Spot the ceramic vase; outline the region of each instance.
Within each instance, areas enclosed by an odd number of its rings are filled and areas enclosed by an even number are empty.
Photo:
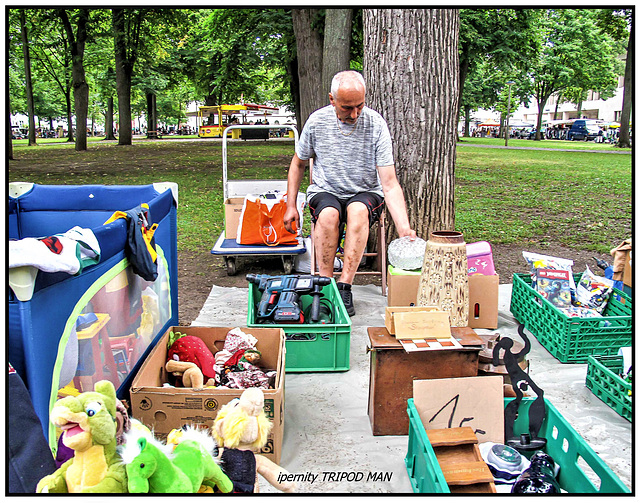
[[[442,310],[450,313],[450,325],[456,327],[468,326],[469,302],[468,273],[467,264],[466,244],[462,233],[454,231],[432,231],[426,245],[417,302],[418,306],[437,306]]]

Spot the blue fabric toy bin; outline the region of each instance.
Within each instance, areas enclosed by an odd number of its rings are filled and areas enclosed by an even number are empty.
[[[56,431],[49,421],[49,413],[57,398],[90,390],[99,379],[113,381],[119,399],[128,399],[130,383],[148,353],[168,327],[178,325],[177,262],[177,184],[168,182],[136,186],[105,186],[101,185],[67,186],[14,182],[9,184],[8,211],[8,240],[60,236],[76,226],[93,232],[100,249],[99,260],[84,267],[75,275],[65,272],[46,272],[32,265],[11,268],[15,263],[10,258],[8,300],[9,321],[7,358],[27,385],[33,404],[51,448],[56,451]],[[127,239],[127,219],[121,218],[104,224],[117,211],[126,211],[148,204],[149,225],[158,224],[154,236],[158,275],[154,281],[147,281],[134,273],[124,249]],[[13,245],[33,242],[28,240]]]

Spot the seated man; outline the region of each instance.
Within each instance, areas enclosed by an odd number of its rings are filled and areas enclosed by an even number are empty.
[[[334,76],[329,94],[330,104],[312,113],[305,124],[289,168],[287,192],[288,207],[284,217],[284,226],[291,232],[299,227],[299,216],[296,206],[296,198],[304,173],[306,161],[313,158],[312,183],[307,190],[307,199],[315,229],[314,238],[319,274],[332,278],[335,253],[338,245],[340,223],[346,222],[343,268],[337,285],[349,316],[355,315],[351,286],[365,249],[371,223],[377,219],[386,203],[400,237],[407,236],[415,238],[416,234],[409,224],[403,193],[396,177],[390,134],[385,120],[375,111],[365,106],[365,83],[360,73],[353,71],[343,71]]]

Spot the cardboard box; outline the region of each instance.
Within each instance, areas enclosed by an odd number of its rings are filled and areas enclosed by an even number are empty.
[[[233,197],[224,201],[225,217],[225,235],[226,239],[236,239],[238,226],[244,202],[244,197]]]
[[[433,306],[390,306],[385,308],[385,326],[391,335],[395,335],[396,331],[394,317],[396,313],[413,312],[435,311],[440,308]]]
[[[499,275],[481,275],[475,274],[469,276],[469,309],[468,326],[474,328],[497,329],[498,323]],[[405,275],[391,274],[391,267],[389,273],[387,277],[388,289],[388,306],[414,306],[417,302],[417,298],[421,274],[409,274]],[[393,333],[388,327],[389,332]]]
[[[220,408],[231,400],[240,396],[243,390],[208,388],[196,391],[191,388],[163,387],[163,383],[168,382],[168,375],[165,369],[167,357],[167,343],[170,331],[176,331],[201,338],[214,354],[223,348],[226,335],[232,327],[170,327],[161,338],[146,359],[132,382],[130,393],[132,416],[151,428],[159,438],[164,438],[173,429],[188,424],[200,425],[211,427]],[[285,335],[281,328],[241,328],[244,332],[249,333],[258,339],[257,349],[261,351],[263,368],[277,369],[275,388],[263,390],[265,399],[265,411],[273,426],[266,445],[260,452],[277,464],[280,460],[284,428]]]
[[[623,272],[623,284],[627,286],[632,287],[632,278],[633,278],[631,262],[631,251],[627,251],[625,261]]]
[[[498,325],[499,276],[499,275],[473,275],[469,277],[469,309],[468,326],[472,328],[497,329]]]
[[[417,295],[421,277],[421,273],[397,274],[393,274],[391,266],[389,265],[387,279],[387,302],[388,306],[414,306],[417,302]]]

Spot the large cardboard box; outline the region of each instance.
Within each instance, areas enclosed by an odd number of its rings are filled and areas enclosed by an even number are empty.
[[[171,331],[178,331],[184,334],[201,338],[214,354],[223,348],[226,335],[232,327],[170,327],[147,357],[133,381],[130,390],[132,416],[151,428],[159,438],[164,438],[173,429],[188,424],[211,427],[216,416],[221,407],[233,399],[240,396],[243,390],[208,388],[197,390],[190,388],[162,387],[169,381],[165,366],[167,358],[167,341]],[[258,341],[256,348],[262,352],[262,367],[277,370],[275,388],[264,390],[266,416],[274,423],[266,445],[260,453],[278,464],[280,460],[284,427],[285,334],[281,328],[241,328],[244,332],[252,334]]]
[[[469,309],[468,326],[472,328],[495,329],[498,327],[498,311],[499,289],[499,275],[471,275],[469,278]]]
[[[493,329],[497,328],[498,319],[499,275],[470,275],[469,280],[469,304],[470,308],[468,326],[474,328]],[[400,274],[393,274],[390,267],[387,278],[388,288],[388,306],[411,306],[416,304],[420,280],[420,273]]]
[[[234,197],[225,200],[224,204],[225,212],[225,235],[226,239],[236,239],[238,226],[244,202],[244,197]]]

